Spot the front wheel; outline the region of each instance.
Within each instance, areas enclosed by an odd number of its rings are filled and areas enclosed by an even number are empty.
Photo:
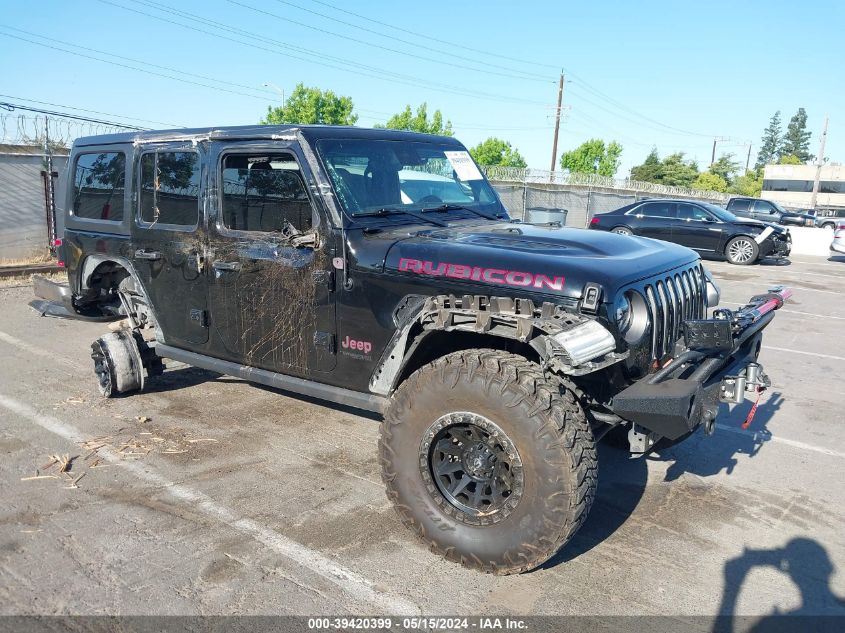
[[[734,238],[727,243],[725,250],[726,257],[729,263],[737,265],[748,265],[757,260],[759,253],[759,246],[752,238],[744,236],[740,236]]]
[[[379,451],[387,493],[404,523],[429,545],[432,551],[472,569],[499,574],[521,573],[541,565],[569,541],[585,520],[594,497],[597,483],[597,452],[583,409],[574,395],[555,380],[544,377],[541,367],[520,356],[488,349],[455,352],[419,369],[399,387],[388,405],[381,428]]]

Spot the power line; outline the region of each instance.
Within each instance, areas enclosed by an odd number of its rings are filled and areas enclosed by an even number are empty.
[[[170,24],[236,43],[309,63],[326,67],[379,80],[426,88],[450,94],[508,102],[536,105],[544,105],[540,102],[465,89],[460,86],[428,81],[414,76],[401,74],[382,68],[370,66],[349,60],[326,55],[314,50],[291,45],[244,30],[214,21],[185,11],[155,7],[148,3],[144,5],[162,12],[178,16],[191,22],[197,22],[250,39],[269,43],[279,48],[296,50],[309,57],[299,56],[247,42],[169,19],[115,3],[110,0],[98,0],[99,2],[142,15]],[[328,59],[335,63],[320,62],[315,58]]]
[[[325,6],[333,10],[373,23],[427,40],[436,42],[483,55],[495,57],[516,63],[551,68],[558,70],[558,66],[550,64],[524,60],[510,56],[503,55],[466,46],[454,41],[443,40],[371,18],[320,0],[312,0],[312,2]],[[346,22],[318,12],[307,9],[285,0],[277,0],[277,1],[310,13],[363,30],[370,30],[363,27]],[[376,31],[369,31],[395,40],[390,35],[381,34]]]
[[[20,110],[38,113],[53,116],[58,116],[63,118],[110,126],[132,130],[141,131],[148,130],[149,128],[128,125],[115,122],[59,112],[30,107],[19,104],[0,102],[0,108],[10,111]]]
[[[329,36],[354,42],[359,44],[425,61],[479,73],[522,80],[549,83],[549,79],[536,76],[529,76],[525,74],[516,74],[475,67],[437,59],[377,44],[301,22],[234,0],[226,0],[230,3],[266,16],[297,25]]]
[[[10,95],[0,94],[0,98],[15,99],[41,105],[47,105],[55,107],[59,107],[77,111],[116,117],[123,119],[176,127],[185,127],[185,126],[177,124],[151,120],[128,116],[88,109],[42,101]]]
[[[325,6],[339,12],[357,17],[357,18],[424,39],[475,52],[483,55],[501,57],[519,63],[529,64],[534,66],[555,67],[549,64],[529,61],[500,55],[491,51],[486,51],[461,45],[455,42],[439,39],[426,34],[415,31],[377,20],[321,0],[310,0],[314,3]],[[712,137],[712,134],[687,130],[669,125],[640,113],[603,92],[586,81],[565,66],[562,70],[587,91],[600,98],[620,110],[664,129],[687,135],[706,137]],[[399,39],[389,35],[341,20],[328,15],[307,9],[287,0],[276,0],[276,1],[325,18],[337,22],[393,39]]]
[[[0,35],[26,42],[54,50],[97,61],[115,66],[181,82],[252,98],[266,100],[262,97],[212,85],[206,84],[156,72],[101,58],[37,41],[11,34],[0,32]],[[49,41],[94,52],[103,55],[110,55],[119,59],[125,59],[135,63],[154,67],[165,68],[149,63],[131,59],[61,41],[0,24],[1,28],[7,28]],[[208,79],[202,76],[174,69],[166,68],[171,72],[181,75]],[[220,80],[211,80],[230,85],[231,83]]]

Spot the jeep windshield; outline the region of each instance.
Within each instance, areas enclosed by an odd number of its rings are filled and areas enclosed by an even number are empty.
[[[353,218],[380,214],[401,215],[421,219],[420,212],[434,211],[444,214],[469,211],[472,216],[488,218],[506,218],[507,214],[494,192],[466,150],[449,143],[381,140],[353,140],[325,139],[317,142],[317,151],[327,168],[337,197],[347,214]]]

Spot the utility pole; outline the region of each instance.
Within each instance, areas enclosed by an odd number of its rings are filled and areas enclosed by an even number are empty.
[[[719,142],[731,140],[730,137],[714,137],[712,148],[711,157],[711,161],[710,166],[712,167],[715,162],[715,158],[716,148],[717,142]]]
[[[747,173],[749,169],[750,163],[752,144],[753,143],[749,142],[748,147],[747,158],[745,168],[745,172]]]
[[[558,141],[563,96],[564,80],[564,75],[561,71],[559,82],[559,87],[556,112],[555,121],[555,126],[553,140],[553,147],[550,171],[553,172],[555,171],[557,155]],[[550,181],[552,178],[552,174],[550,174]]]
[[[817,158],[817,166],[811,199],[811,208],[816,209],[817,196],[820,185],[820,181],[821,169],[824,163],[824,156],[827,132],[828,128],[828,117],[826,114],[822,133],[820,139],[820,145],[819,154]]]

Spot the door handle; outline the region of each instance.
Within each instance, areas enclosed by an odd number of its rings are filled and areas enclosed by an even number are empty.
[[[212,266],[215,270],[230,271],[239,271],[243,265],[241,263],[236,261],[232,262],[215,261]]]
[[[141,249],[135,251],[135,259],[152,260],[160,260],[162,257],[161,253],[156,251],[148,251]]]

